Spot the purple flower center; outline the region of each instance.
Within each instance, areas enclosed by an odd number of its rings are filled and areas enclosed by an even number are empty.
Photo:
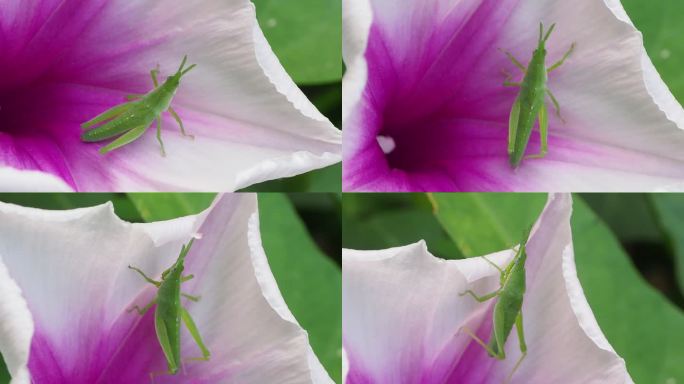
[[[45,0],[32,7],[21,5],[4,9],[0,14],[0,127],[0,166],[51,173],[62,179],[74,189],[83,189],[90,185],[102,189],[111,184],[108,160],[97,154],[100,144],[82,143],[80,124],[122,102],[127,93],[144,92],[149,88],[148,79],[130,69],[130,61],[143,47],[131,37],[137,33],[125,21],[112,15],[112,2],[101,0],[84,2],[78,1],[55,1]]]
[[[532,51],[523,53],[515,47],[499,46],[507,40],[502,31],[518,1],[484,1],[474,5],[462,4],[443,14],[429,6],[422,7],[399,31],[395,25],[388,26],[377,20],[372,25],[365,55],[368,66],[368,81],[362,97],[360,112],[361,139],[355,155],[358,159],[350,159],[350,185],[357,187],[370,184],[381,174],[393,173],[414,190],[464,190],[489,184],[493,188],[498,181],[488,178],[492,167],[513,173],[508,163],[508,117],[518,89],[504,86],[505,71],[511,71],[516,80],[523,76],[498,49],[513,50],[525,63]],[[526,153],[537,153],[539,148],[539,135],[534,131]],[[392,152],[382,151],[377,142],[378,135],[383,142],[392,142]],[[366,168],[379,164],[386,169],[374,173]],[[354,177],[365,166],[365,176]],[[511,186],[499,185],[502,190]],[[360,164],[357,170],[352,162]]]

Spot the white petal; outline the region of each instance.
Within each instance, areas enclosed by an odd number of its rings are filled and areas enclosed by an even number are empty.
[[[557,26],[549,42],[549,63],[559,59],[572,43],[576,43],[576,49],[563,67],[549,76],[549,86],[561,104],[561,110],[567,122],[551,127],[558,136],[573,140],[578,148],[575,159],[563,159],[567,165],[551,162],[547,164],[529,162],[530,170],[519,179],[533,180],[534,187],[524,189],[561,191],[604,190],[629,191],[662,188],[678,184],[683,177],[684,153],[680,150],[684,144],[684,111],[658,75],[645,51],[641,34],[635,29],[618,1],[584,1],[569,3],[556,0],[521,3],[507,25],[500,43],[506,42],[507,48],[517,50],[521,58],[523,50],[530,51],[538,33],[535,24],[542,20],[547,24],[555,22]],[[553,175],[562,175],[562,179]]]
[[[212,374],[220,376],[223,370],[231,371],[230,375],[223,378],[220,382],[332,383],[309,346],[306,333],[299,325],[287,306],[278,288],[261,245],[256,199],[254,195],[235,195],[236,198],[223,196],[202,224],[197,228],[197,232],[202,233],[202,239],[196,242],[188,257],[187,272],[195,275],[196,279],[184,284],[184,291],[203,296],[199,303],[189,303],[188,306],[212,354],[212,361],[206,364],[188,367],[190,373],[210,378]]]
[[[139,317],[126,311],[134,304],[145,305],[156,290],[126,265],[135,265],[155,279],[176,259],[180,246],[192,237],[198,237],[186,260],[186,271],[196,277],[184,285],[184,292],[202,295],[200,302],[186,304],[212,354],[211,362],[187,365],[187,375],[211,379],[215,382],[234,382],[331,383],[330,379],[311,350],[305,332],[297,323],[280,295],[260,245],[256,198],[248,194],[223,195],[207,210],[198,215],[149,224],[129,224],[115,217],[111,204],[90,208],[65,211],[46,211],[0,203],[0,277],[6,273],[0,292],[6,299],[0,302],[0,352],[6,355],[9,368],[19,381],[27,363],[29,342],[38,335],[49,343],[60,370],[68,377],[78,377],[79,372],[93,372],[83,367],[111,356],[138,321]],[[188,333],[181,337],[184,356],[197,356],[197,349]],[[114,349],[102,348],[112,344]]]
[[[354,107],[360,99],[366,84],[367,72],[366,61],[364,55],[366,49],[368,36],[372,21],[372,10],[369,0],[343,0],[343,56],[346,67],[346,71],[343,82],[343,99],[342,112],[343,120],[346,120]]]
[[[553,382],[561,380],[566,383],[608,383],[623,384],[632,382],[624,363],[603,335],[587,302],[576,274],[570,224],[571,206],[571,195],[552,195],[537,223],[528,243],[528,255],[527,290],[523,307],[525,334],[528,347],[528,355],[513,378],[511,383],[527,383],[541,380]],[[509,373],[520,354],[516,334],[507,341],[507,359],[496,367],[501,380]]]
[[[494,268],[478,260],[464,260],[465,268],[457,263],[436,258],[428,252],[423,241],[408,246],[378,251],[365,251],[343,250],[343,327],[344,343],[351,370],[357,369],[361,366],[368,379],[378,383],[407,383],[420,382],[421,374],[436,377],[446,374],[451,367],[444,360],[457,361],[467,342],[464,338],[456,338],[459,329],[476,311],[479,306],[458,296],[465,290],[470,281],[480,280],[478,287],[488,292],[495,288],[498,276],[493,273]],[[508,251],[492,256],[492,260],[503,263],[512,253]]]
[[[269,266],[261,241],[259,226],[259,219],[258,214],[254,213],[250,219],[249,224],[249,245],[252,257],[252,261],[255,271],[255,275],[262,290],[264,296],[273,309],[285,320],[298,326],[299,325],[284,300]],[[308,361],[311,377],[313,383],[334,383],[323,367],[310,346],[308,348]]]
[[[177,255],[180,244],[190,238],[188,229],[181,237],[177,229],[178,223],[167,224],[176,235],[174,239],[167,239],[166,243],[155,245],[143,226],[127,224],[116,217],[110,204],[90,208],[65,211],[45,211],[0,203],[0,253],[4,267],[19,288],[31,311],[30,315],[36,331],[62,353],[54,358],[66,373],[76,368],[80,360],[86,361],[103,339],[98,330],[112,328],[135,298],[148,285],[138,276],[127,269],[126,265],[136,265],[147,271],[150,263],[138,263],[144,254],[146,260],[154,260],[159,267],[171,264]],[[3,354],[15,348],[12,340],[3,340],[0,349]],[[12,332],[25,332],[18,323],[8,323]],[[10,287],[1,287],[8,290],[1,293],[8,297],[17,296]],[[1,302],[10,306],[13,300]],[[4,306],[3,311],[12,309]],[[130,318],[131,324],[136,318]]]
[[[163,135],[168,157],[162,159],[154,135],[150,132],[137,142],[108,155],[116,180],[116,190],[208,190],[231,191],[254,182],[290,176],[330,165],[341,160],[341,132],[316,109],[289,77],[276,58],[258,26],[253,3],[247,0],[224,1],[206,0],[175,4],[171,7],[164,0],[117,0],[107,8],[108,17],[114,20],[126,19],[133,28],[129,32],[130,38],[151,46],[138,53],[133,68],[120,66],[102,74],[95,82],[104,82],[137,74],[147,74],[151,68],[160,65],[162,77],[176,71],[184,55],[188,55],[188,62],[198,65],[183,78],[173,105],[183,120],[187,131],[198,138],[192,141],[180,136],[176,122],[169,116],[165,117]],[[102,30],[107,31],[112,25],[102,25]],[[154,44],[155,38],[164,42]]]
[[[374,181],[380,180],[380,188],[398,189],[413,185],[417,188],[459,188],[465,190],[492,189],[526,191],[607,191],[682,190],[684,175],[684,111],[655,70],[644,49],[641,35],[634,27],[618,0],[566,2],[559,0],[504,2],[517,5],[506,21],[501,21],[499,39],[482,56],[463,85],[466,100],[470,94],[475,101],[491,96],[493,105],[484,107],[482,114],[496,116],[503,112],[507,116],[511,106],[490,95],[500,86],[500,70],[514,66],[495,48],[509,50],[519,59],[526,63],[537,41],[539,21],[547,26],[556,22],[556,28],[547,44],[549,65],[559,59],[574,41],[576,49],[564,66],[549,76],[549,87],[559,101],[565,124],[551,115],[549,154],[543,159],[525,162],[521,168],[513,173],[503,156],[463,156],[463,163],[444,160],[455,169],[429,169],[411,173],[405,179],[403,170],[384,170],[379,159],[367,147],[379,116],[371,100],[361,100],[361,91],[365,86],[366,76],[350,76],[348,87],[353,91],[344,101],[346,111],[344,152],[346,158],[377,163],[364,165],[361,169],[376,168]],[[477,1],[409,1],[399,7],[387,0],[355,0],[364,6],[345,23],[356,31],[345,30],[345,43],[352,53],[344,57],[360,73],[366,69],[364,53],[368,36],[368,19],[387,36],[383,43],[396,66],[420,63],[423,52],[443,43],[449,31],[435,37],[435,25],[456,12],[468,12],[482,3]],[[371,183],[356,180],[363,171],[345,166],[351,188],[373,188]],[[452,105],[455,114],[468,102],[457,99]],[[422,182],[421,173],[436,174],[432,182]],[[478,177],[471,177],[468,172],[470,161]],[[475,147],[487,147],[485,139]],[[374,15],[367,9],[373,7]]]
[[[480,294],[494,291],[498,286],[499,272],[482,258],[449,261],[438,259],[428,253],[424,242],[408,246],[378,251],[344,251],[343,302],[343,322],[345,349],[349,356],[350,372],[359,372],[378,383],[417,382],[424,380],[438,382],[466,356],[468,344],[475,344],[459,330],[465,325],[474,330],[487,325],[493,302],[479,303],[467,296],[459,297],[468,288]],[[575,272],[570,226],[571,200],[569,195],[551,196],[529,239],[527,251],[527,291],[522,312],[528,349],[528,355],[510,383],[551,382],[576,383],[632,383],[623,360],[617,355],[603,335],[586,301]],[[506,344],[506,359],[500,363],[489,358],[484,350],[475,345],[479,360],[471,355],[466,359],[477,366],[473,368],[489,382],[500,382],[509,374],[520,354],[516,332],[512,332]],[[513,254],[511,249],[486,256],[500,266],[505,265]]]
[[[11,384],[30,384],[30,377],[27,365],[34,325],[26,302],[22,296],[21,291],[9,274],[4,264],[0,263],[0,290],[3,294],[3,300],[0,307],[0,350],[12,379]]]
[[[72,189],[60,179],[50,174],[37,171],[23,171],[12,168],[0,167],[0,191],[5,192],[72,192]]]

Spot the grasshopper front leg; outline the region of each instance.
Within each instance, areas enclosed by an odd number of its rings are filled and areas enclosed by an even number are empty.
[[[142,316],[146,314],[156,302],[156,299],[141,308],[137,305],[127,310],[128,314],[129,313],[135,310],[139,313],[138,314]]]
[[[499,295],[500,291],[500,289],[482,296],[479,296],[476,294],[471,290],[467,290],[459,294],[459,296],[463,296],[467,294],[473,297],[476,301],[481,302],[485,302]]]
[[[149,277],[140,269],[129,265],[128,268],[136,272],[142,276],[147,282],[154,285],[158,287],[160,286],[161,282],[155,280]]]
[[[569,57],[574,50],[576,44],[572,43],[569,49],[558,62],[554,63],[552,66],[547,69],[547,74],[550,73],[564,64],[564,63]]]
[[[523,72],[526,72],[527,68],[509,52],[508,52],[501,49],[498,50],[505,54],[512,63]]]

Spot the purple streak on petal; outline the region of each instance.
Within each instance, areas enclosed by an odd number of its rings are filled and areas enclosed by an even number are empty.
[[[32,339],[29,368],[35,384],[55,384],[70,383],[74,384],[145,383],[149,382],[151,372],[163,372],[167,370],[167,364],[157,337],[154,324],[154,307],[141,318],[136,312],[124,313],[111,329],[84,331],[81,340],[60,341],[49,338],[38,329]],[[230,377],[230,369],[213,369],[218,372],[204,372],[207,362],[185,362],[184,371],[180,370],[175,376],[161,375],[155,378],[156,383],[178,384],[191,382],[197,384],[212,383]],[[200,356],[187,331],[183,330],[181,335],[182,345],[182,356],[186,358]],[[147,303],[149,295],[139,301]]]
[[[60,340],[60,335],[48,334],[42,331],[40,319],[36,319],[36,332],[32,339],[28,366],[35,384],[58,384],[63,383],[84,384],[97,383],[148,382],[151,370],[159,371],[164,369],[165,361],[158,342],[154,328],[154,309],[141,318],[136,312],[123,313],[110,328],[100,327],[104,322],[91,319],[75,322],[72,326],[81,327],[85,324],[98,324],[97,328],[83,329],[79,340]]]
[[[117,350],[111,355],[107,363],[99,372],[101,382],[105,383],[130,382],[146,382],[150,380],[150,373],[166,371],[168,367],[156,334],[154,323],[154,307],[141,318],[135,311],[124,316],[134,317],[139,321],[136,326],[117,346]],[[159,382],[166,382],[161,376]]]
[[[68,382],[62,371],[62,368],[56,357],[54,351],[59,350],[53,347],[47,339],[41,334],[37,332],[33,335],[31,345],[28,365],[34,383],[40,384],[61,383]]]
[[[402,372],[401,377],[407,378],[406,382],[413,382],[423,384],[486,384],[490,382],[493,369],[497,363],[496,359],[489,356],[486,350],[464,333],[460,331],[460,326],[466,326],[475,331],[478,336],[487,343],[490,339],[492,330],[492,314],[495,301],[491,301],[486,305],[465,324],[461,324],[451,340],[446,341],[444,346],[437,356],[425,356],[422,352],[405,354],[412,356],[420,355],[424,360],[420,362],[407,361],[404,367],[387,367],[392,370],[403,369],[407,367],[420,367],[420,371]],[[344,343],[349,365],[349,369],[346,379],[346,384],[392,384],[392,371],[384,374],[365,367],[362,360],[356,358],[353,345]],[[408,345],[404,348],[414,348],[421,351],[423,347],[419,344]],[[409,340],[405,335],[396,335]]]
[[[469,341],[466,348],[462,353],[458,359],[456,365],[450,373],[448,377],[444,382],[450,384],[487,384],[491,378],[490,372],[492,368],[498,361],[494,358],[489,356],[486,350],[464,333],[461,337],[466,337]],[[479,318],[468,324],[484,342],[489,342],[492,331],[492,316],[494,303],[492,302]]]

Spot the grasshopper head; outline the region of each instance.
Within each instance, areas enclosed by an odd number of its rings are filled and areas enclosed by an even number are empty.
[[[191,65],[186,68],[184,68],[187,61],[187,55],[185,55],[180,66],[178,70],[175,74],[168,77],[166,81],[177,87],[180,83],[181,78],[196,66],[196,64]]]
[[[524,264],[527,256],[526,251],[527,242],[532,228],[532,226],[530,226],[524,231],[523,232],[523,236],[519,245],[519,249],[516,255],[516,259],[515,262],[517,263],[521,262]]]
[[[188,244],[182,246],[181,251],[175,263],[170,267],[162,273],[162,281],[172,272],[178,270],[181,272],[184,270],[184,262],[185,258],[189,251],[194,241],[193,237]]]
[[[545,45],[555,27],[555,23],[551,25],[551,26],[545,34],[544,31],[543,23],[540,22],[540,30],[539,35],[538,46],[536,51],[541,53],[545,55],[546,53]]]
[[[195,67],[196,67],[196,63],[191,65],[186,68],[184,68],[187,61],[187,55],[185,55],[177,72],[174,76],[177,76],[180,81],[180,78],[186,74]]]

